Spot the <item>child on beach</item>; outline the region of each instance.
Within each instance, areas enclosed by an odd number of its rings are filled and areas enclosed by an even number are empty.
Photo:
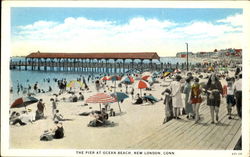
[[[55,113],[53,119],[55,121],[64,121],[64,120],[63,116],[59,113],[59,110],[55,110]]]
[[[79,96],[78,100],[83,101],[84,101],[84,97],[82,93],[80,92],[79,91]]]

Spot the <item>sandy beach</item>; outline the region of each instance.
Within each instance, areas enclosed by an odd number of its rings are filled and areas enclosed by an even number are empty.
[[[142,90],[142,93],[152,94],[161,101],[151,104],[133,105],[131,95],[129,94],[129,98],[125,99],[123,103],[120,103],[122,113],[120,113],[117,102],[111,104],[111,108],[116,112],[116,116],[112,117],[109,117],[109,121],[114,122],[114,126],[100,127],[89,127],[87,126],[92,117],[88,116],[80,116],[77,114],[84,112],[89,112],[93,110],[99,110],[99,104],[88,104],[86,107],[84,101],[73,102],[69,102],[61,100],[58,103],[58,108],[63,117],[71,120],[62,122],[65,130],[65,137],[61,139],[55,139],[51,141],[40,141],[39,138],[44,130],[50,129],[54,126],[52,118],[52,104],[49,98],[54,98],[53,93],[36,94],[35,98],[42,99],[45,104],[45,113],[46,119],[38,120],[30,124],[24,126],[14,125],[16,126],[10,125],[10,148],[13,148],[56,149],[125,149],[135,144],[139,141],[150,135],[163,125],[162,123],[165,116],[165,111],[163,102],[164,96],[160,94],[167,88],[163,85],[169,84],[173,79],[164,79],[157,78],[158,83],[153,84],[151,91]],[[89,85],[91,92],[81,91],[86,99],[92,95],[96,94],[97,92],[93,84]],[[30,112],[35,113],[37,107],[37,103],[26,106],[33,111]],[[140,93],[139,89],[135,88],[134,85],[129,85],[128,91],[130,91],[133,86],[135,90],[135,94]],[[119,91],[125,92],[125,87],[124,84],[122,88],[117,87],[115,91]],[[63,97],[67,98],[71,95],[64,93],[57,98],[62,99]],[[20,111],[25,108],[15,108],[11,111]],[[206,83],[208,79],[201,79],[199,83]],[[106,81],[109,86],[114,85],[113,81]],[[220,79],[222,85],[226,84],[225,79]],[[228,75],[234,75],[233,71]],[[76,93],[78,96],[78,89],[76,89]],[[182,74],[184,79],[186,74]],[[104,92],[102,88],[99,92]],[[181,118],[186,118],[186,116],[181,116]],[[189,121],[193,124],[193,119]]]

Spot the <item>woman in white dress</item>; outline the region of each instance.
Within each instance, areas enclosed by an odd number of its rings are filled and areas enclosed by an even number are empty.
[[[172,102],[174,110],[174,115],[176,119],[182,119],[179,117],[180,113],[180,108],[184,107],[183,106],[182,99],[181,87],[181,83],[180,80],[182,79],[181,76],[177,75],[175,79],[176,80],[171,83],[172,96],[171,94],[172,98]]]

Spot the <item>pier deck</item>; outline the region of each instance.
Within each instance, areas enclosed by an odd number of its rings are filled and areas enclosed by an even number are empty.
[[[233,150],[235,147],[241,136],[241,119],[239,119],[236,113],[236,107],[233,108],[233,119],[229,121],[227,114],[226,104],[227,103],[223,102],[220,107],[219,122],[218,124],[211,124],[210,112],[209,108],[205,103],[201,104],[200,112],[201,116],[200,123],[196,124],[192,121],[183,118],[180,120],[172,120],[166,123],[156,131],[152,134],[146,137],[134,145],[129,148],[136,149],[174,149],[195,150]]]

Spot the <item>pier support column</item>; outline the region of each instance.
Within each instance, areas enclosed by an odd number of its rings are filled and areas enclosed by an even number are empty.
[[[134,59],[132,59],[132,63],[131,66],[132,64],[131,69],[134,70]]]
[[[106,58],[105,60],[105,70],[107,74],[108,72],[107,62],[108,62]]]
[[[25,70],[27,70],[27,58],[25,58]]]
[[[34,70],[33,63],[33,57],[31,60],[31,70]]]
[[[117,62],[116,64],[117,59],[114,59],[114,73],[117,74],[117,64],[116,66]]]
[[[150,70],[153,71],[153,65],[152,67],[153,63],[152,65],[152,59],[150,59]]]
[[[122,59],[122,64],[123,74],[125,71],[125,59]]]
[[[73,59],[73,71],[76,71],[76,59]]]
[[[47,58],[45,58],[44,66],[44,70],[47,71],[47,61],[46,63]]]
[[[139,60],[141,61],[140,67],[141,65],[141,71],[143,71],[143,63],[144,59]]]

